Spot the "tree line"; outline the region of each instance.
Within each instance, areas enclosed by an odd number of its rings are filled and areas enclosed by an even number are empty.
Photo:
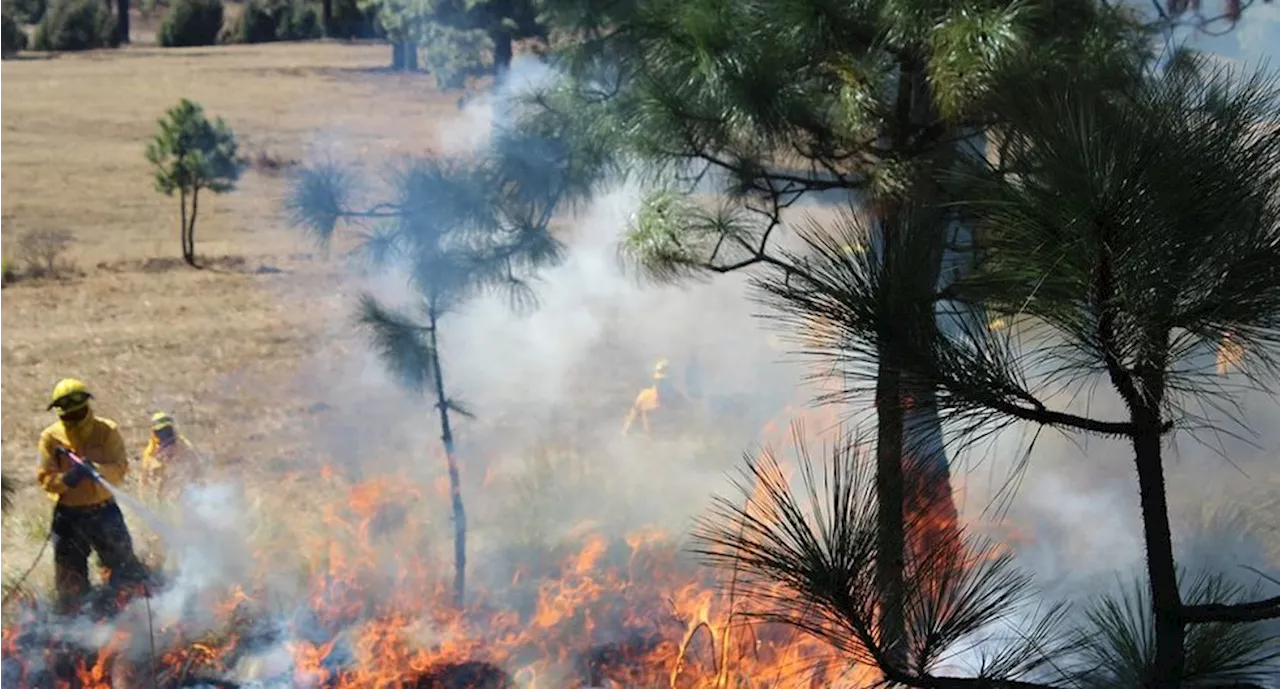
[[[156,40],[163,47],[205,46],[220,43],[255,43],[333,38],[382,38],[392,45],[390,65],[395,70],[418,71],[424,67],[435,75],[442,88],[461,88],[470,77],[500,73],[510,66],[517,40],[533,39],[545,42],[549,33],[538,0],[319,0],[247,0],[234,20],[226,21],[224,0],[163,0],[165,14]],[[131,0],[116,0],[114,8],[97,0],[5,0],[3,7],[3,55],[9,57],[29,48],[47,51],[69,51],[116,47],[129,42]],[[37,26],[30,41],[22,26]]]

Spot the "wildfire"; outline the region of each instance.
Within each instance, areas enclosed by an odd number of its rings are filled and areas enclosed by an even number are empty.
[[[485,578],[482,565],[468,608],[454,608],[447,584],[452,562],[433,558],[409,511],[430,495],[402,476],[381,476],[346,485],[337,470],[318,471],[318,494],[342,497],[318,508],[320,528],[292,536],[291,551],[308,554],[303,591],[284,603],[272,591],[267,574],[279,567],[277,551],[261,553],[258,577],[232,584],[199,605],[218,619],[200,630],[183,629],[183,621],[115,627],[113,637],[94,654],[76,650],[66,679],[40,668],[56,668],[67,650],[54,642],[42,647],[14,625],[4,629],[5,679],[22,686],[93,687],[132,686],[112,679],[153,668],[159,686],[188,686],[197,678],[321,689],[353,689],[419,686],[503,686],[494,679],[507,676],[528,689],[595,686],[689,689],[856,687],[872,685],[876,678],[864,669],[853,671],[824,644],[790,628],[758,622],[761,603],[737,594],[731,577],[687,563],[671,534],[650,526],[615,537],[587,525],[572,536],[576,546],[556,558],[522,563],[510,576]],[[785,416],[804,415],[812,432],[827,433],[838,421],[836,411],[786,408]],[[763,431],[763,444],[777,448],[789,444],[789,427],[773,421]],[[163,645],[140,653],[148,644],[136,634],[146,634]],[[955,518],[953,510],[935,518],[949,527]],[[496,480],[488,468],[485,486]]]

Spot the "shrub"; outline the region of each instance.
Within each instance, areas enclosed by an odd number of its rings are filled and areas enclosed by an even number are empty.
[[[27,47],[27,37],[13,17],[6,13],[0,16],[1,23],[0,28],[0,41],[2,45],[0,49],[0,57],[9,57],[16,54]]]
[[[315,7],[300,0],[250,0],[244,6],[235,31],[231,32],[230,41],[244,43],[260,43],[276,41],[291,41],[312,39],[321,37],[323,32],[320,17]]]
[[[206,46],[215,44],[222,28],[224,13],[224,6],[222,0],[177,0],[171,7],[160,28],[157,38],[160,45],[166,47]]]
[[[28,24],[39,24],[43,19],[47,9],[47,0],[4,0],[4,14],[11,16],[19,25]]]
[[[332,0],[332,16],[329,28],[329,35],[334,38],[348,39],[361,38],[381,38],[382,34],[377,22],[377,7],[362,9],[358,0]]]
[[[101,0],[56,0],[45,15],[35,35],[34,49],[49,51],[73,51],[117,46],[115,20],[110,11]]]
[[[492,41],[485,31],[457,29],[430,22],[426,27],[425,38],[422,43],[429,71],[434,75],[439,87],[446,90],[463,88],[470,78],[486,74],[491,70],[484,62],[483,56],[491,53],[493,49]]]
[[[65,230],[53,230],[44,229],[25,232],[18,240],[19,254],[26,265],[25,274],[31,277],[57,277],[65,272],[74,272],[74,265],[62,257],[72,244],[74,239],[73,235]]]
[[[161,8],[167,8],[169,4],[168,0],[136,0],[135,5],[140,15],[145,19],[149,18],[155,14]]]
[[[8,257],[3,257],[0,261],[0,284],[6,285],[17,281],[18,276],[16,267],[13,261]]]

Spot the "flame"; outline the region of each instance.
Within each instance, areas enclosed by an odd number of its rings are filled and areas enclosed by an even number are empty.
[[[217,631],[191,635],[179,622],[157,625],[153,635],[167,645],[156,650],[155,664],[166,677],[223,676],[269,650],[281,650],[291,662],[283,670],[292,686],[321,689],[368,689],[416,684],[426,674],[456,664],[483,662],[505,670],[530,689],[557,689],[590,679],[592,685],[715,689],[861,687],[876,685],[880,678],[870,668],[849,668],[829,646],[794,629],[758,622],[764,601],[741,595],[736,574],[697,569],[680,557],[675,535],[655,526],[643,527],[613,539],[594,523],[583,522],[568,536],[575,546],[547,562],[525,561],[509,575],[486,580],[497,589],[487,591],[471,580],[472,601],[461,610],[451,604],[452,561],[436,557],[418,520],[403,515],[435,495],[403,474],[376,476],[349,484],[333,467],[308,476],[291,477],[317,498],[317,517],[305,521],[309,526],[261,554],[262,571],[215,594],[203,608],[218,617]],[[97,654],[84,654],[74,666],[75,686],[107,689],[117,668],[127,668],[140,641],[123,625]],[[790,405],[761,430],[761,445],[778,449],[790,446],[795,429],[783,419],[802,418],[798,433],[825,434],[838,425],[838,409]],[[923,550],[951,545],[957,519],[953,500],[916,486],[928,526],[908,547]],[[297,553],[303,561],[302,591],[286,605],[269,593],[268,580],[283,553]],[[0,642],[6,657],[32,653],[19,639],[22,630],[5,626]],[[770,518],[758,485],[747,507],[757,519]],[[278,634],[264,641],[252,632],[254,621],[274,621]],[[501,478],[491,465],[483,469],[486,488]],[[783,478],[790,479],[791,463],[781,463]]]

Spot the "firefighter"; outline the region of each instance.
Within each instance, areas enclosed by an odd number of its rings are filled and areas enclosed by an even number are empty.
[[[71,457],[71,452],[87,461],[105,481],[119,486],[128,471],[128,460],[123,439],[115,422],[95,416],[88,402],[93,398],[83,382],[65,378],[54,387],[48,409],[57,411],[58,420],[43,430],[39,442],[40,463],[36,479],[55,503],[51,528],[54,551],[57,610],[63,614],[72,614],[78,611],[89,588],[88,565],[90,551],[96,552],[103,566],[109,570],[108,588],[118,594],[144,582],[145,570],[133,551],[132,540],[121,511],[109,488],[98,482],[91,470]]]
[[[622,435],[626,436],[635,422],[639,420],[646,436],[651,434],[651,414],[662,408],[664,415],[679,410],[682,405],[689,401],[687,396],[672,383],[667,372],[669,362],[665,359],[660,359],[655,364],[652,376],[652,384],[639,392],[623,424]]]
[[[188,450],[189,444],[185,437],[178,433],[172,416],[164,412],[155,412],[151,420],[151,432],[147,446],[142,454],[142,483],[153,496],[157,498],[164,493],[168,482],[178,474],[191,479],[191,472],[195,470]]]

